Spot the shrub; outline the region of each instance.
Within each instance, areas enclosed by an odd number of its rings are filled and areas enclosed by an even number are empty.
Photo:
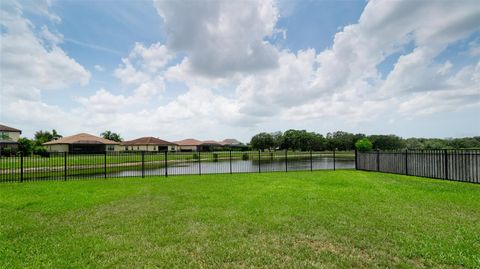
[[[46,149],[46,148],[40,146],[36,146],[33,151],[34,154],[44,157],[49,157],[49,154],[47,150]]]
[[[1,149],[1,155],[4,156],[11,156],[13,151],[12,151],[11,147],[7,146]]]
[[[199,159],[199,155],[196,153],[193,154],[193,159]]]
[[[372,150],[373,146],[372,142],[366,138],[365,138],[358,140],[355,144],[356,149],[361,152],[367,152]]]
[[[213,153],[213,160],[214,162],[218,162],[218,154],[217,153]]]
[[[19,138],[17,142],[18,142],[18,151],[22,153],[24,156],[28,156],[31,155],[34,145],[33,141],[32,141],[27,138]]]
[[[242,156],[242,160],[249,160],[249,154],[248,153],[244,153]]]

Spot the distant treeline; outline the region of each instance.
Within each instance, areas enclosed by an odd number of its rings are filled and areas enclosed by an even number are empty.
[[[314,132],[309,132],[305,130],[295,130],[291,129],[284,132],[265,133],[265,132],[257,134],[251,138],[250,145],[253,149],[261,149],[259,150],[271,149],[286,150],[284,149],[295,150],[351,150],[355,150],[355,144],[360,140],[365,143],[371,142],[372,149],[388,150],[403,149],[450,149],[473,148],[480,148],[480,136],[473,137],[440,139],[436,138],[411,138],[405,139],[396,135],[366,135],[360,133],[356,134],[340,131],[329,133],[325,136]]]

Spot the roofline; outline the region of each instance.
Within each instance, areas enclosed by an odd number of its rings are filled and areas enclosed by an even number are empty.
[[[0,131],[5,132],[13,132],[22,134],[22,131],[14,128],[11,128],[15,130],[0,129]]]
[[[124,142],[120,143],[120,145],[125,146],[132,146],[151,145],[155,146],[156,145],[171,145],[178,146],[178,144],[170,142],[164,143],[133,143],[129,143],[129,141]]]
[[[99,141],[92,141],[96,143],[94,143],[70,142],[72,143],[60,142],[55,142],[58,140],[54,140],[43,143],[42,145],[64,145],[81,144],[95,144],[112,145],[121,145],[119,144],[121,143],[114,141],[108,143],[104,143]]]

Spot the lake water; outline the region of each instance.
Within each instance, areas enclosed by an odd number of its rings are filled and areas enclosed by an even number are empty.
[[[229,173],[250,173],[282,171],[303,171],[333,169],[334,167],[334,160],[330,157],[319,157],[311,159],[288,160],[287,164],[285,164],[285,160],[262,161],[259,168],[259,162],[250,160],[239,160],[212,162],[194,162],[171,164],[169,163],[167,170],[168,175],[210,174]],[[355,163],[354,159],[335,159],[335,169],[355,169]],[[110,177],[141,176],[143,171],[133,170],[131,171],[123,171],[107,174]],[[160,168],[156,169],[145,169],[145,176],[158,175],[165,175],[166,173],[165,168]]]

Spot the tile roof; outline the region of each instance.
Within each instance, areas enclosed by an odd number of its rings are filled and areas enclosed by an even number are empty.
[[[239,141],[235,139],[224,139],[224,140],[219,142],[220,144],[225,145],[239,145],[243,144]]]
[[[144,137],[140,138],[128,141],[125,141],[121,144],[124,145],[175,145],[177,144],[168,141],[162,140],[158,138],[152,137]]]
[[[220,146],[222,145],[218,142],[213,140],[206,140],[202,142],[201,145],[216,145]]]
[[[197,146],[202,144],[202,141],[197,140],[192,138],[188,139],[186,139],[178,141],[175,141],[173,142],[181,146]]]
[[[100,137],[85,133],[81,133],[74,135],[65,137],[45,143],[42,145],[68,144],[100,144],[113,145],[120,144],[120,143]]]
[[[22,133],[21,132],[21,130],[15,128],[0,124],[0,131],[18,132]]]

